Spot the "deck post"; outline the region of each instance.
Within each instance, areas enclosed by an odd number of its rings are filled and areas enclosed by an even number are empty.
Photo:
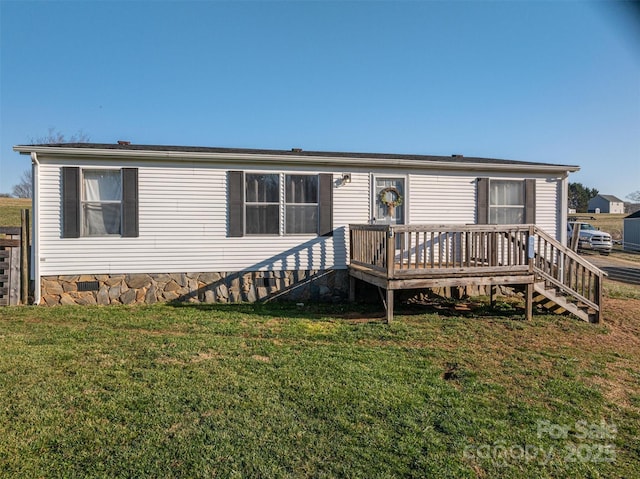
[[[386,321],[389,325],[393,320],[393,316],[394,294],[394,290],[387,286],[386,293]]]
[[[395,237],[394,232],[391,226],[388,226],[386,238],[386,258],[387,280],[392,278],[394,276],[395,250]]]
[[[595,290],[596,304],[599,306],[593,319],[593,323],[599,323],[602,319],[602,313],[603,291],[603,278],[599,275],[595,275],[594,279],[595,281]]]
[[[526,283],[525,313],[525,319],[529,321],[533,319],[533,302],[534,282]]]
[[[20,303],[24,305],[28,304],[29,292],[29,277],[30,273],[29,260],[29,210],[24,208],[21,212],[21,234],[20,238],[21,242],[21,250],[20,273],[21,282],[20,291]]]

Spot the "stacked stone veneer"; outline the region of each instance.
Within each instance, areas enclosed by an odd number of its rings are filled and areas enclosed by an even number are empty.
[[[309,300],[338,302],[346,299],[348,295],[348,272],[344,270],[304,270],[296,271],[214,273],[118,274],[45,276],[41,280],[41,304],[50,305],[66,304],[99,305],[167,302],[172,301],[181,301],[211,303],[252,302],[270,299],[302,301]],[[87,282],[97,282],[97,289],[92,291],[79,291],[79,286]]]

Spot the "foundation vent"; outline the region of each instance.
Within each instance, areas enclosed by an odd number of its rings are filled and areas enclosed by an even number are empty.
[[[79,291],[98,291],[99,289],[99,282],[97,281],[82,281],[76,283],[78,292]]]

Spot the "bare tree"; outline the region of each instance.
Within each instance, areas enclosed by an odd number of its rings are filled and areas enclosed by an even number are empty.
[[[19,198],[31,198],[33,190],[32,187],[32,170],[30,169],[24,171],[21,177],[20,182],[12,187],[12,196]]]
[[[31,137],[29,141],[33,144],[46,144],[69,143],[87,143],[90,139],[89,135],[80,130],[72,135],[67,139],[64,134],[58,131],[54,127],[49,127],[47,135],[39,137]],[[20,182],[12,187],[12,196],[19,198],[31,198],[33,193],[32,180],[32,170],[30,169],[23,172]]]
[[[49,127],[47,135],[39,137],[31,137],[30,142],[34,144],[46,144],[69,143],[85,143],[89,142],[90,138],[83,130],[79,130],[66,139],[64,134],[52,127]]]
[[[626,196],[630,201],[636,203],[640,203],[640,190],[638,190],[636,191],[631,193]]]

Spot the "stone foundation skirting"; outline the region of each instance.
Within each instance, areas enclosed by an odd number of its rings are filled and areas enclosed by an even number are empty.
[[[210,303],[254,302],[276,299],[296,301],[313,301],[336,302],[345,300],[348,295],[349,282],[347,270],[301,270],[293,271],[178,273],[122,274],[75,275],[47,276],[41,278],[41,304],[47,305],[70,304],[93,305],[148,303],[179,301]]]

